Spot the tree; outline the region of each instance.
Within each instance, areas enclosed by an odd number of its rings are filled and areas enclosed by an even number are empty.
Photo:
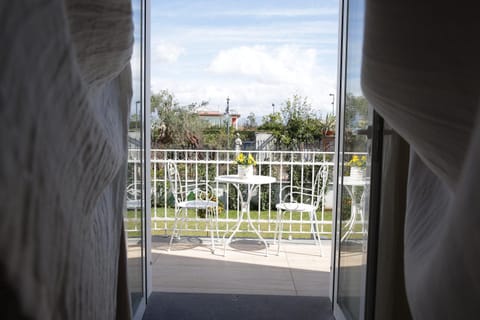
[[[248,129],[253,129],[257,127],[256,119],[255,114],[256,113],[250,112],[246,119],[246,123],[245,123],[244,127]]]
[[[302,97],[296,94],[295,94],[291,100],[290,98],[285,102],[285,106],[281,109],[282,115],[286,124],[288,124],[289,121],[299,119],[307,119],[315,117],[311,105],[308,101],[308,97]]]
[[[257,129],[262,130],[275,132],[278,131],[282,131],[284,127],[282,116],[280,112],[274,112],[263,117],[261,126]]]
[[[201,143],[203,129],[206,127],[206,123],[199,118],[196,112],[197,102],[186,106],[180,106],[174,95],[167,90],[163,90],[156,94],[151,94],[151,108],[153,112],[157,117],[152,119],[152,148],[166,147],[175,148],[199,148]],[[202,106],[208,103],[202,100]]]
[[[346,93],[345,116],[345,151],[349,151],[353,152],[358,151],[364,151],[367,136],[363,135],[359,135],[354,133],[357,129],[366,129],[368,122],[368,102],[365,97],[361,96],[356,96],[351,93]]]
[[[135,130],[139,128],[140,128],[141,124],[141,120],[138,114],[136,113],[130,115],[129,124],[129,129],[131,130]]]
[[[166,112],[167,110],[171,110],[176,107],[178,107],[178,102],[175,100],[174,95],[167,90],[161,90],[159,93],[155,94],[151,93],[151,112],[155,113],[156,112],[160,113],[162,112]]]
[[[296,150],[304,149],[306,145],[311,144],[320,140],[322,136],[321,124],[320,119],[316,118],[311,105],[306,97],[302,97],[295,94],[292,98],[287,99],[281,112],[272,113],[264,117],[262,125],[258,129],[268,131],[276,138],[277,148],[283,149]]]
[[[368,115],[368,102],[366,98],[362,96],[356,96],[351,93],[346,93],[345,116],[345,126],[347,130],[352,130],[353,128],[362,127],[366,124]]]

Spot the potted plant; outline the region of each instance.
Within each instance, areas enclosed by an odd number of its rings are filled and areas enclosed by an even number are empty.
[[[239,153],[236,158],[236,162],[238,166],[238,176],[241,178],[246,178],[252,176],[253,176],[253,168],[255,164],[256,166],[256,162],[254,158],[250,153],[246,157],[243,153]]]
[[[327,115],[325,120],[320,122],[320,129],[324,137],[333,137],[335,134],[335,128],[336,124],[335,120],[335,116],[331,115]]]
[[[353,155],[351,159],[351,160],[346,164],[350,166],[350,177],[354,179],[362,179],[365,175],[366,168],[367,158],[364,154],[364,156]]]

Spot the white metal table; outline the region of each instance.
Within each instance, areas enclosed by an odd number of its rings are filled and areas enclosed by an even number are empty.
[[[221,176],[217,176],[215,180],[220,183],[228,183],[233,185],[237,190],[240,197],[241,203],[241,209],[239,217],[237,222],[233,229],[234,230],[226,242],[224,237],[228,234],[228,230],[223,236],[224,246],[224,255],[225,257],[227,243],[228,245],[234,236],[238,231],[243,221],[243,216],[245,212],[247,216],[247,221],[250,226],[261,241],[265,244],[266,252],[266,256],[268,256],[268,245],[266,241],[255,227],[252,221],[250,214],[250,201],[254,190],[263,184],[270,184],[275,182],[277,180],[273,177],[269,176],[254,175],[249,177],[241,178],[237,175],[225,175]],[[247,189],[246,196],[245,200],[239,185],[246,185]]]
[[[360,222],[362,226],[362,233],[365,233],[365,224],[363,208],[358,207],[362,205],[362,201],[366,194],[366,188],[369,183],[368,179],[364,178],[355,178],[348,176],[343,176],[343,185],[352,199],[351,206],[351,214],[350,218],[345,227],[347,230],[340,240],[344,241],[352,232],[355,224],[357,212],[360,216]],[[358,203],[355,195],[355,191],[357,187],[364,187],[362,194],[362,199]]]

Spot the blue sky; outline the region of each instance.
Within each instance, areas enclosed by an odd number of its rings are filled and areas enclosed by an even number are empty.
[[[245,117],[251,112],[261,116],[271,112],[273,102],[278,111],[286,99],[295,94],[307,96],[318,114],[331,111],[331,98],[328,93],[335,93],[337,66],[338,0],[307,1],[303,0],[277,1],[272,0],[264,1],[260,0],[232,1],[228,0],[168,1],[151,0],[151,7],[151,79],[152,93],[168,88],[182,105],[205,100],[209,101],[208,110],[225,110],[226,98],[230,97],[230,106]]]

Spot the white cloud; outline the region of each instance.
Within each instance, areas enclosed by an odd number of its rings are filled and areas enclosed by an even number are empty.
[[[278,112],[283,102],[296,93],[307,97],[316,111],[331,111],[331,98],[328,93],[335,93],[337,65],[338,0],[325,0],[312,6],[311,1],[296,1],[289,4],[280,1],[223,1],[178,1],[152,1],[152,58],[151,83],[153,92],[169,89],[183,105],[208,99],[211,110],[225,110],[226,96],[230,96],[232,108],[236,109],[245,117],[252,111],[258,116],[272,112],[272,102]]]
[[[283,46],[272,48],[268,48],[264,46],[244,46],[220,51],[210,64],[209,71],[219,74],[250,76],[259,82],[271,84],[277,83],[292,84],[306,84],[311,83],[316,69],[316,58],[317,54],[315,49],[301,49],[295,46]]]
[[[176,62],[181,55],[185,54],[185,49],[179,46],[172,43],[165,42],[161,42],[156,45],[154,50],[152,54],[153,56],[153,60],[162,63],[172,63]]]
[[[273,47],[259,46],[244,46],[221,50],[212,59],[207,69],[208,73],[203,73],[197,77],[171,77],[167,74],[152,76],[152,89],[154,93],[162,89],[167,89],[174,93],[181,105],[208,100],[210,109],[224,111],[227,95],[231,100],[231,107],[241,113],[242,117],[246,117],[251,111],[259,116],[271,113],[273,102],[277,111],[281,109],[284,102],[295,94],[307,97],[315,111],[322,114],[331,111],[331,104],[332,98],[328,95],[335,92],[335,71],[326,71],[325,67],[319,65],[316,49],[290,45]]]

